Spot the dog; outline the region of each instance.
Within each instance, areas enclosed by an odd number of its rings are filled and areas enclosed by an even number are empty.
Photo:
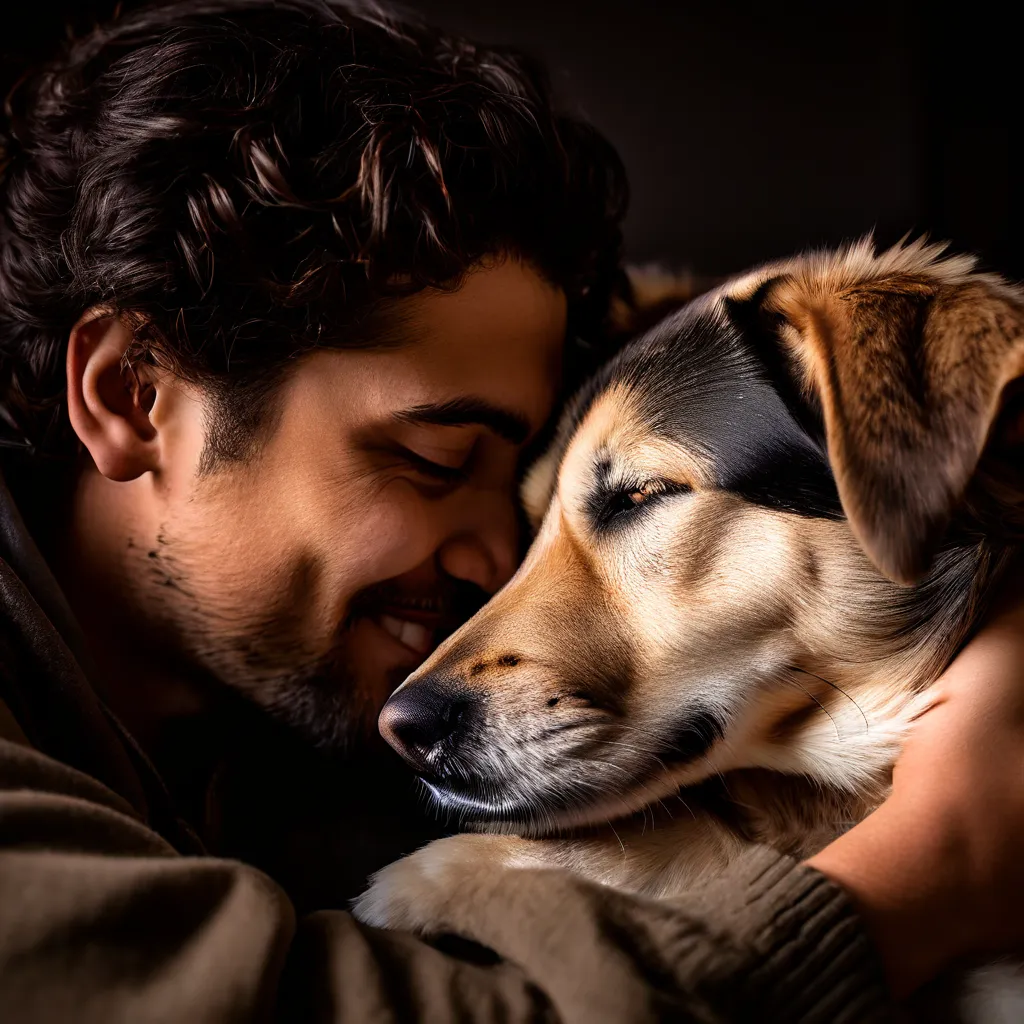
[[[421,931],[456,931],[487,944],[501,908],[481,899],[473,878],[520,867],[561,867],[620,889],[655,897],[677,895],[709,879],[750,843],[764,843],[801,858],[815,853],[885,799],[905,731],[930,700],[928,689],[971,635],[1024,538],[1024,481],[1021,470],[1024,292],[921,239],[878,252],[870,238],[836,251],[807,254],[745,273],[694,300],[624,347],[570,403],[550,449],[530,471],[522,494],[536,537],[516,576],[394,693],[380,715],[381,733],[416,770],[437,806],[484,831],[444,838],[379,873],[355,910],[366,922]]]

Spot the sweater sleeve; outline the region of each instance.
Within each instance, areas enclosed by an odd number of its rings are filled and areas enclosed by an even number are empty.
[[[23,745],[0,740],[0,1009],[13,1022],[165,1022],[315,1021],[372,1024],[403,1021],[598,1024],[603,1021],[865,1021],[881,1018],[885,1002],[877,966],[848,901],[823,878],[776,857],[747,861],[697,900],[660,903],[636,899],[552,871],[529,871],[529,884],[499,878],[512,900],[530,905],[530,915],[512,914],[492,944],[506,959],[488,962],[449,953],[409,935],[365,927],[343,912],[327,911],[298,920],[284,893],[265,875],[235,860],[180,856],[104,785]]]
[[[891,1019],[892,1013],[880,960],[863,927],[852,901],[842,888],[814,870],[767,849],[754,849],[736,861],[728,872],[690,901],[678,901],[674,907],[686,922],[677,933],[678,961],[702,996],[715,1004],[723,1018],[860,1024]],[[714,938],[710,943],[701,939],[703,932]],[[702,929],[691,926],[704,921]]]
[[[482,964],[446,954],[411,936],[365,928],[343,912],[325,912],[298,920],[284,892],[264,874],[238,861],[209,857],[182,856],[142,822],[124,800],[97,781],[18,742],[0,739],[0,1018],[13,1024],[47,1024],[73,1020],[82,1024],[214,1024],[275,1020],[372,1024],[401,1021],[526,1023],[556,1020],[547,1000],[518,967],[502,963]]]
[[[469,851],[462,862],[451,856],[422,857],[413,884],[407,871],[400,885],[392,874],[380,899],[413,900],[412,920],[435,921],[435,927],[473,939],[518,965],[543,990],[562,1019],[576,1021],[655,1021],[670,1020],[786,1022],[805,1024],[869,1024],[894,1018],[881,963],[848,894],[826,877],[772,850],[754,847],[742,854],[712,883],[683,897],[659,900],[627,894],[559,870],[524,866],[492,871],[474,869]],[[438,849],[457,840],[441,840]]]

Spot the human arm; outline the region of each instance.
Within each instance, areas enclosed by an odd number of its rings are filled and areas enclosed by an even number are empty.
[[[850,892],[880,953],[892,993],[900,999],[957,962],[1024,949],[1024,727],[1024,603],[1018,587],[1005,595],[983,630],[965,648],[936,685],[936,700],[916,724],[895,769],[892,795],[878,810],[807,863]]]
[[[885,1013],[878,964],[843,891],[787,859],[762,852],[734,867],[715,893],[674,906],[630,897],[554,872],[539,872],[527,889],[512,880],[511,912],[502,918],[509,962],[478,964],[443,952],[411,935],[365,927],[343,912],[327,911],[297,921],[283,892],[264,875],[236,861],[180,856],[133,815],[118,796],[88,777],[19,744],[0,741],[0,1006],[11,1021],[227,1021],[266,1020],[352,1022],[443,1020],[533,1022],[649,1021],[668,1015],[679,1021],[725,1021],[770,1009],[780,1020],[867,1021]]]
[[[205,1022],[267,1021],[504,1020],[523,1022],[550,1019],[543,995],[512,965],[483,967],[446,955],[409,936],[362,928],[347,913],[325,913],[297,921],[285,894],[265,875],[234,860],[181,856],[134,816],[127,804],[102,784],[24,745],[0,739],[0,1017],[15,1024],[130,1021]]]

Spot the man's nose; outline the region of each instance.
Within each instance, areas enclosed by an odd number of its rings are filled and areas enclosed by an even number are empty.
[[[428,680],[400,689],[384,705],[379,718],[379,730],[384,739],[417,771],[428,771],[431,765],[431,757],[445,740],[454,739],[466,729],[477,702],[470,695],[455,692]]]
[[[438,551],[438,561],[441,569],[447,576],[474,584],[489,594],[494,593],[512,577],[518,563],[518,526],[513,502],[510,498],[499,505],[492,503],[476,510],[476,521],[455,533],[442,543]]]

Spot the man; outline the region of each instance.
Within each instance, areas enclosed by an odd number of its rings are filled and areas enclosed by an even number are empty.
[[[297,919],[292,901],[262,872],[211,853],[247,852],[231,821],[279,815],[261,785],[278,773],[294,736],[357,767],[342,777],[348,790],[371,788],[378,777],[374,715],[391,688],[465,612],[512,574],[519,549],[515,495],[518,467],[551,415],[577,339],[596,347],[616,284],[625,186],[616,154],[588,127],[554,113],[542,75],[519,56],[481,48],[377,11],[301,0],[193,0],[138,11],[71,43],[59,60],[24,81],[12,97],[0,210],[0,437],[5,450],[0,573],[0,1008],[9,1021],[450,1020],[722,1019],[758,1010],[767,1018],[862,1019],[884,1012],[881,966],[848,897],[818,874],[769,854],[740,865],[713,901],[719,925],[698,905],[665,907],[608,895],[575,880],[553,879],[551,927],[572,928],[554,953],[526,934],[521,964],[501,964],[360,926],[340,910]],[[326,759],[282,797],[299,801]],[[301,902],[315,909],[333,903],[305,890]],[[317,786],[315,804],[339,795]]]
[[[519,546],[515,497],[520,456],[545,425],[559,391],[567,337],[597,343],[616,277],[626,185],[612,147],[585,126],[554,113],[544,77],[516,55],[484,51],[412,23],[310,3],[169,4],[98,29],[16,91],[4,204],[2,425],[8,486],[84,632],[94,685],[170,785],[175,805],[211,846],[281,862],[246,818],[254,790],[269,822],[268,793],[292,834],[298,816],[284,790],[303,791],[309,818],[327,787],[310,781],[332,766],[313,759],[301,784],[288,773],[309,755],[246,712],[245,701],[263,709],[311,743],[360,765],[380,812],[412,789],[376,736],[376,711],[405,674],[515,569]],[[335,899],[388,857],[363,859]],[[267,743],[288,748],[266,780]],[[307,889],[308,866],[288,881]]]

